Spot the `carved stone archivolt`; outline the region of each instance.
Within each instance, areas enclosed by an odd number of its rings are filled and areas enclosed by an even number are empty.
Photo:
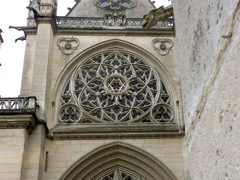
[[[59,180],[70,179],[80,179],[103,180],[175,180],[177,179],[168,167],[164,163],[160,161],[155,157],[136,147],[123,143],[116,143],[108,144],[104,146],[98,148],[92,151],[81,158],[68,169]]]
[[[173,46],[173,41],[171,39],[165,38],[160,38],[162,39],[157,38],[152,41],[152,45],[155,51],[162,56],[163,56],[167,55]]]
[[[61,123],[109,123],[140,122],[151,122],[155,123],[164,122],[172,122],[174,118],[173,116],[174,112],[171,98],[159,74],[155,68],[144,59],[136,54],[127,51],[108,50],[91,56],[83,61],[76,67],[67,80],[60,96],[60,102],[58,120]]]
[[[77,38],[71,37],[61,37],[63,38],[59,38],[57,42],[57,45],[63,54],[68,55],[72,54],[77,48],[80,44],[80,42]]]

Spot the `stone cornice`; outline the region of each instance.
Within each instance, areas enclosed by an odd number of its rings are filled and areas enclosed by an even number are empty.
[[[85,35],[104,36],[110,36],[108,35],[117,36],[175,36],[175,32],[173,31],[165,30],[167,31],[161,31],[143,30],[124,30],[126,31],[120,30],[91,30],[73,29],[67,29],[57,28],[56,30],[55,28],[54,34],[61,35],[70,35],[68,34],[75,35]],[[25,31],[27,35],[32,34],[36,34],[37,32],[37,27]]]
[[[19,97],[17,98],[0,98],[0,129],[26,129],[30,134],[38,124],[38,119],[36,113],[37,113],[37,109],[36,98],[34,97]]]
[[[37,125],[38,124],[36,116],[33,114],[17,114],[13,115],[13,114],[4,115],[0,114],[0,129],[25,129],[29,132],[27,133],[31,133]]]
[[[143,138],[167,138],[165,137],[171,138],[182,137],[184,134],[179,129],[176,124],[172,123],[163,123],[153,124],[144,123],[136,125],[132,124],[126,125],[105,125],[107,124],[99,125],[58,125],[49,131],[48,138],[54,140],[66,140],[87,139],[125,139],[132,138],[136,139]]]
[[[84,35],[89,35],[89,34],[93,35],[106,36],[110,35],[117,36],[164,36],[175,36],[175,31],[171,30],[143,30],[145,29],[139,30],[140,29],[132,30],[134,29],[128,30],[129,29],[121,30],[105,30],[101,29],[97,30],[85,29],[72,29],[62,28],[58,28],[55,32],[55,34],[65,34]]]

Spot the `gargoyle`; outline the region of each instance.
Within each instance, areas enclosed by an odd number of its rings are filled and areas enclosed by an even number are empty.
[[[19,40],[23,41],[26,40],[26,36],[22,36],[20,37],[16,39],[15,38],[15,43]]]
[[[142,23],[143,28],[149,29],[150,28],[154,26],[160,21],[164,21],[168,19],[169,17],[173,16],[173,7],[171,6],[169,6],[165,8],[162,6],[157,9],[152,10],[147,14],[143,16],[143,20],[144,19]]]
[[[20,38],[15,39],[15,43],[16,42],[19,40],[23,41],[26,40],[26,35],[24,30],[28,29],[28,27],[22,26],[9,26],[9,29],[15,29],[19,31],[24,31],[24,36],[18,37]]]
[[[36,20],[38,16],[39,18],[40,14],[40,0],[30,0],[29,6],[25,7],[31,11],[33,11],[34,15],[34,17]]]

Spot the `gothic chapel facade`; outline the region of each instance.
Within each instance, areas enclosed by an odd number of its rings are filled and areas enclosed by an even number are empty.
[[[195,102],[191,103],[188,98],[192,95],[194,87],[185,85],[191,81],[197,81],[198,77],[189,78],[186,65],[180,63],[179,59],[183,60],[183,53],[191,42],[203,42],[195,40],[187,42],[185,47],[183,38],[176,38],[174,21],[173,16],[159,22],[149,29],[142,28],[143,16],[155,8],[151,2],[147,0],[78,0],[65,17],[56,17],[57,0],[32,0],[28,7],[29,13],[26,27],[21,27],[26,36],[26,46],[20,98],[1,98],[0,119],[0,150],[2,158],[0,164],[1,175],[0,179],[45,180],[67,179],[92,180],[181,180],[190,178],[195,179],[219,179],[207,177],[212,174],[204,170],[205,166],[197,166],[204,158],[196,158],[196,154],[205,145],[204,136],[196,137],[191,130],[194,124],[187,121],[192,114],[191,108],[195,108]],[[174,1],[178,15],[176,28],[180,28],[178,34],[182,37],[187,37],[180,20],[186,18],[182,13],[179,3]],[[187,125],[188,138],[185,134],[184,118]],[[189,96],[186,97],[187,91],[180,91],[189,88]],[[193,36],[198,39],[198,32]],[[198,51],[193,51],[198,58]],[[204,67],[207,71],[211,65]],[[203,146],[197,146],[199,141]],[[218,155],[223,151],[217,150]],[[187,149],[190,153],[187,158]],[[183,86],[179,88],[182,80]]]

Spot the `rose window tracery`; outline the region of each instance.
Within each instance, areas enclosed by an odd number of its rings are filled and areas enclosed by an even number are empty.
[[[164,84],[155,68],[150,65],[146,60],[135,54],[130,52],[114,51],[106,51],[88,58],[76,68],[69,78],[61,94],[61,102],[59,110],[59,121],[62,123],[77,123],[92,122],[96,123],[103,122],[168,122],[173,120],[173,111],[171,105],[171,99]]]

